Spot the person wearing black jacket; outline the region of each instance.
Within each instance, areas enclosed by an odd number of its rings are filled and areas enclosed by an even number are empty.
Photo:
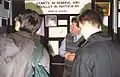
[[[120,48],[119,44],[116,43],[112,41],[111,37],[109,35],[105,35],[101,30],[102,20],[100,16],[96,11],[92,10],[84,10],[79,16],[79,25],[81,29],[81,33],[84,37],[86,40],[86,41],[80,48],[80,52],[78,56],[76,58],[73,65],[72,73],[72,77],[120,77],[120,60]]]

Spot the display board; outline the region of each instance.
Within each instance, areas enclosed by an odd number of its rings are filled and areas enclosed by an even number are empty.
[[[68,32],[69,34],[69,26],[71,23],[71,21],[72,17],[76,16],[82,11],[86,9],[91,9],[91,0],[25,0],[25,9],[30,9],[35,11],[42,15],[43,15],[44,19],[44,28],[46,29],[43,29],[43,24],[42,26],[42,30],[44,30],[45,36],[46,40],[47,38],[47,43],[51,45],[51,46],[54,51],[52,52],[56,53],[53,55],[58,55],[59,53],[59,48],[62,41],[67,34]]]
[[[25,4],[26,2],[25,6],[26,10],[28,8],[34,9],[40,13],[43,14],[79,14],[81,10],[86,4],[91,3],[91,0],[25,0]]]

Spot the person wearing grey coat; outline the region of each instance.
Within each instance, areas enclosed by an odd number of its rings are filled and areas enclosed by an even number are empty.
[[[8,34],[7,37],[8,41],[9,39],[9,45],[7,42],[6,45],[7,45],[5,49],[1,49],[1,52],[5,52],[5,54],[3,53],[0,54],[3,56],[0,56],[1,57],[4,57],[4,59],[0,58],[1,59],[0,68],[0,77],[28,77],[33,66],[33,59],[32,52],[33,54],[35,47],[36,49],[35,45],[35,41],[41,42],[40,41],[40,37],[36,35],[36,32],[39,28],[41,24],[42,19],[35,11],[29,10],[25,10],[25,11],[19,14],[15,19],[15,30],[18,32]],[[49,73],[49,69],[50,59],[49,55],[47,51],[44,46],[43,51],[43,55],[41,60],[42,60],[40,64],[44,66],[44,67]],[[5,55],[2,55],[3,54]]]

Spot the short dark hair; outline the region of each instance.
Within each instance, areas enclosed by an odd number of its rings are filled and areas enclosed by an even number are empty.
[[[28,9],[24,11],[18,15],[15,19],[15,21],[20,21],[21,24],[20,29],[21,30],[23,30],[29,32],[33,34],[37,32],[36,31],[40,28],[42,20],[42,16],[41,18],[40,15],[36,12],[29,9]]]
[[[93,25],[97,24],[98,26],[97,25],[98,29],[102,24],[102,21],[101,16],[97,11],[90,9],[88,9],[84,11],[79,15],[79,20],[83,25],[85,21],[87,21],[91,23]]]
[[[73,17],[72,16],[71,22],[74,22],[78,24],[75,26],[79,27],[79,22],[77,16]]]
[[[77,22],[77,17],[72,17],[71,22]]]

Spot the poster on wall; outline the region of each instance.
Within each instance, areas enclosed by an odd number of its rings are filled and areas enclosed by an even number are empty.
[[[79,14],[82,9],[83,11],[83,8],[89,8],[87,7],[91,8],[91,0],[25,0],[25,8],[27,9],[31,9],[36,11],[41,14]]]
[[[58,25],[67,25],[68,20],[58,20]]]
[[[95,6],[95,10],[96,9],[99,9],[97,8],[96,7],[99,6],[99,8],[101,8],[103,12],[104,16],[109,16],[110,14],[110,2],[96,2],[94,3],[98,6]]]
[[[56,38],[65,37],[67,34],[67,27],[50,27],[49,30],[49,38]]]
[[[61,17],[62,15],[63,14],[67,16],[72,14],[76,14],[76,15],[80,13],[82,11],[86,9],[91,9],[91,1],[93,0],[25,0],[25,9],[30,9],[37,12],[38,13],[42,15],[44,15],[44,25],[45,27],[43,28],[46,28],[44,32],[48,32],[44,34],[48,34],[45,36],[49,39],[47,40],[51,48],[55,55],[58,55],[59,45],[60,40],[59,39],[58,41],[59,37],[60,39],[65,37],[66,36],[68,32],[68,27],[66,26],[70,24],[67,24],[70,22],[68,18],[64,17],[66,18],[62,17],[64,18]],[[57,38],[58,39],[56,40],[53,39],[55,39]]]
[[[59,46],[59,41],[49,41],[49,45],[50,45],[52,49],[52,53],[53,57],[54,55],[58,55],[60,53],[58,52]]]
[[[120,28],[120,13],[118,11],[118,28]]]
[[[45,18],[45,23],[46,27],[55,26],[57,26],[57,16],[55,15],[46,15]]]

